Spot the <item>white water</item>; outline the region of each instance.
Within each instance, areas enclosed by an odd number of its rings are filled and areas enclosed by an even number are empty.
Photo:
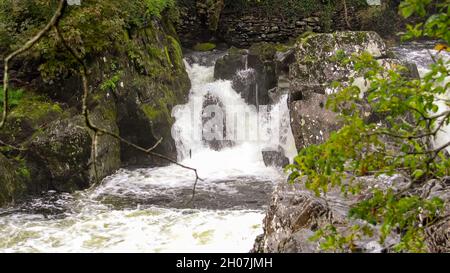
[[[399,47],[394,50],[400,59],[413,63],[417,65],[420,77],[424,77],[429,71],[429,66],[434,62],[433,57],[436,59],[438,58],[442,58],[446,61],[450,60],[450,53],[445,51],[439,52],[433,49],[435,45],[435,42],[426,42],[416,43],[412,42]],[[440,147],[449,142],[450,140],[450,125],[444,126],[433,140],[435,147]],[[443,112],[450,110],[450,106],[446,105],[445,102],[437,100],[436,103],[439,107],[439,111],[432,115],[437,115]],[[450,99],[450,90],[449,90],[439,98]],[[449,82],[450,78],[449,77],[442,83],[442,87]],[[446,149],[450,152],[450,148]]]
[[[35,199],[21,206],[0,210],[0,252],[248,252],[252,248],[256,236],[262,233],[262,221],[264,216],[264,206],[254,202],[268,203],[268,196],[258,197],[258,192],[264,191],[269,194],[274,183],[286,178],[280,169],[265,167],[260,150],[278,145],[271,137],[273,133],[264,133],[266,131],[278,129],[270,124],[270,118],[280,112],[284,123],[281,144],[289,157],[294,156],[295,150],[293,138],[289,127],[288,109],[285,97],[266,118],[258,121],[257,111],[246,104],[245,101],[232,89],[229,81],[213,81],[213,67],[186,66],[193,84],[188,105],[181,106],[174,113],[176,120],[173,130],[181,163],[197,168],[200,175],[205,181],[198,182],[199,209],[186,208],[185,201],[189,200],[195,176],[193,172],[174,165],[160,168],[121,170],[114,175],[105,179],[101,187],[91,191],[64,194],[49,193],[46,197]],[[258,130],[258,123],[267,129],[263,133],[266,134],[266,139],[243,138],[236,141],[236,145],[219,152],[208,149],[194,134],[201,134],[201,109],[203,98],[208,91],[219,97],[227,111],[237,110],[250,113],[247,122],[235,128],[234,133],[241,134],[243,129],[250,133]]]

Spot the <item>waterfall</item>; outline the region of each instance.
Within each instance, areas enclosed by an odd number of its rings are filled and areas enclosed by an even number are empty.
[[[249,51],[247,50],[246,49],[246,54],[243,55],[245,67],[245,70],[248,70],[248,55]]]
[[[176,120],[172,132],[177,146],[178,160],[194,162],[201,165],[200,158],[208,162],[220,159],[221,155],[227,157],[222,159],[233,163],[237,169],[249,167],[256,164],[263,165],[261,150],[283,148],[288,158],[293,158],[296,152],[294,139],[290,128],[289,111],[287,104],[288,95],[282,96],[277,104],[270,106],[256,104],[257,106],[247,104],[240,94],[233,90],[231,81],[217,80],[213,78],[214,66],[204,66],[197,64],[190,65],[186,63],[187,70],[192,82],[192,87],[188,104],[177,106],[172,113]],[[213,150],[205,144],[205,126],[204,122],[205,104],[211,104],[211,96],[218,101],[212,101],[212,106],[216,106],[215,117],[219,116],[224,118],[222,126],[217,126],[220,132],[214,132],[214,136],[220,136],[224,127],[223,139],[214,139],[218,141],[226,141],[227,147],[219,151]],[[256,87],[256,100],[258,100],[258,87]],[[237,73],[243,73],[249,69]]]

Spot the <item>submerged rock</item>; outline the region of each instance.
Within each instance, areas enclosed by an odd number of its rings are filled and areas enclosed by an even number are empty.
[[[279,147],[275,150],[266,150],[262,151],[263,159],[264,162],[267,167],[271,166],[276,167],[284,168],[286,166],[290,163],[288,158],[285,155],[283,148]]]

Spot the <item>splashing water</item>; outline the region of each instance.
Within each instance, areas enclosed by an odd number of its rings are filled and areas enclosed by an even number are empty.
[[[281,145],[290,159],[296,152],[290,127],[286,96],[282,98],[279,104],[268,110],[265,116],[258,118],[258,111],[250,106],[232,89],[230,81],[213,81],[213,66],[185,65],[193,84],[188,104],[177,107],[173,113],[176,120],[173,130],[180,161],[184,164],[195,167],[204,180],[199,183],[196,196],[195,209],[187,207],[195,177],[192,172],[174,165],[165,167],[128,170],[124,169],[109,177],[97,189],[69,194],[48,193],[43,197],[29,200],[13,207],[0,209],[0,252],[246,252],[250,250],[257,235],[261,234],[264,211],[275,183],[286,178],[281,170],[264,166],[261,149]],[[204,95],[209,92],[219,98],[226,111],[243,111],[249,116],[246,122],[236,127],[234,134],[260,132],[259,138],[238,138],[233,146],[217,151],[211,149],[202,142],[202,106]],[[281,125],[273,126],[271,120],[280,119]],[[279,138],[271,139],[275,130],[279,130]]]

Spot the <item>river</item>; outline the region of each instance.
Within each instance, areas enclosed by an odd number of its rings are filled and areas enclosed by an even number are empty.
[[[178,152],[178,160],[183,164],[197,168],[200,176],[204,180],[199,182],[194,203],[190,203],[195,176],[193,172],[174,165],[155,168],[123,169],[103,181],[102,185],[94,189],[68,194],[49,192],[41,197],[28,200],[13,207],[0,209],[0,252],[248,252],[252,247],[256,236],[262,233],[262,222],[271,193],[275,184],[286,179],[286,175],[281,169],[265,166],[261,150],[274,147],[280,139],[286,155],[291,159],[295,153],[294,142],[290,128],[281,129],[268,120],[284,120],[284,127],[289,119],[286,96],[282,97],[277,105],[270,110],[265,118],[258,119],[259,112],[247,104],[233,89],[230,81],[217,81],[213,79],[214,62],[185,64],[192,83],[189,102],[176,108],[173,114],[176,120],[173,130]],[[220,99],[222,108],[226,111],[238,110],[245,112],[248,118],[231,130],[233,134],[246,136],[235,140],[233,146],[216,151],[202,141],[202,106],[208,93]],[[422,76],[426,71],[426,67],[432,60],[425,48],[431,48],[431,44],[409,44],[395,49],[400,58],[417,63]],[[449,138],[449,128],[445,129],[436,141],[440,143]],[[274,138],[273,133],[278,130],[283,133]],[[249,136],[256,132],[256,137]]]

